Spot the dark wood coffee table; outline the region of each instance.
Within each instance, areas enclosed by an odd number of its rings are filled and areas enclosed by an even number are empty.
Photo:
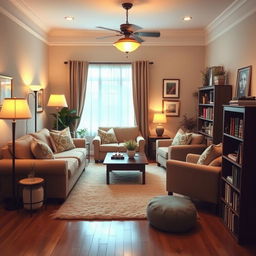
[[[106,169],[106,183],[109,184],[109,178],[110,172],[115,170],[122,171],[138,171],[142,172],[142,184],[145,184],[145,167],[148,163],[148,161],[144,153],[136,153],[134,159],[129,159],[126,153],[124,153],[124,159],[111,159],[112,154],[114,153],[107,153],[107,154],[104,160],[103,164],[105,164],[107,168]]]

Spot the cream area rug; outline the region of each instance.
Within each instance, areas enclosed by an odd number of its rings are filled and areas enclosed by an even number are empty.
[[[106,185],[106,166],[102,164],[98,164],[90,163],[87,167],[75,186],[67,199],[61,207],[53,215],[54,218],[63,219],[78,219],[93,220],[140,219],[146,219],[146,210],[148,202],[152,197],[160,195],[167,195],[166,188],[166,170],[154,164],[146,165],[146,185],[141,185],[141,173],[136,171],[114,171],[110,173],[110,185]]]

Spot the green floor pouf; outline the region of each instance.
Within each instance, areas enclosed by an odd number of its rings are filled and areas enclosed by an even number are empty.
[[[172,232],[185,232],[189,230],[195,226],[197,218],[197,212],[195,207],[193,203],[188,199],[180,197],[174,196],[158,196],[151,199],[147,207],[147,217],[151,225],[163,231]]]

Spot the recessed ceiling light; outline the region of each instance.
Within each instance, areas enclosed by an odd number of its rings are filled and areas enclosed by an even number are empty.
[[[74,17],[72,16],[65,16],[64,18],[69,21],[75,20],[74,19]]]
[[[186,16],[182,19],[185,21],[189,21],[192,20],[192,17],[190,16]]]

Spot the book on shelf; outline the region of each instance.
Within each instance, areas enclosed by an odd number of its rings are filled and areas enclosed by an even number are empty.
[[[238,154],[236,153],[230,153],[226,156],[235,162],[237,162],[237,158]]]
[[[232,99],[234,100],[230,100],[229,103],[230,105],[245,106],[256,106],[256,99]]]
[[[239,210],[239,195],[236,191],[235,192],[229,184],[225,183],[225,192],[224,197],[225,201],[234,211],[238,212]]]
[[[243,136],[243,120],[241,118],[237,117],[231,117],[230,120],[229,125],[229,129],[230,130],[226,129],[230,135],[240,138],[244,137]]]

